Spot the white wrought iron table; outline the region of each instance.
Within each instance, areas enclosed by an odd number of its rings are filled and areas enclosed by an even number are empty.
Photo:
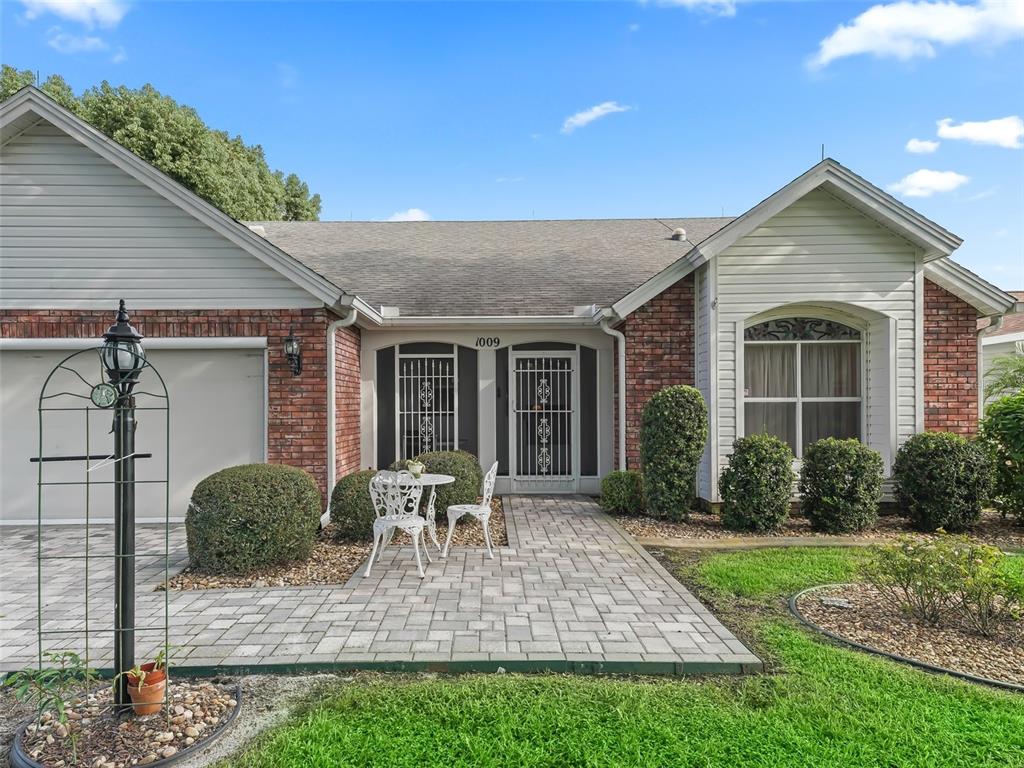
[[[427,529],[432,541],[440,552],[441,548],[436,532],[435,511],[436,486],[450,484],[455,482],[455,477],[450,475],[429,473],[422,473],[418,479],[425,489],[429,487],[430,490],[426,505],[426,513]]]

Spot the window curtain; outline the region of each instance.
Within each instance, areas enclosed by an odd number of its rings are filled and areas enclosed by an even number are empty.
[[[818,397],[858,397],[860,393],[860,344],[825,343],[821,344],[801,344],[801,396],[805,398]]]
[[[792,345],[748,344],[745,348],[744,368],[745,396],[754,398],[769,397],[796,397],[796,347]]]

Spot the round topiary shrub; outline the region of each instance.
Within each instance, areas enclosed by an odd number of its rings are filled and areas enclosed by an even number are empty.
[[[977,523],[992,486],[992,470],[987,450],[977,442],[969,441],[960,435],[946,432],[924,432],[913,436],[899,449],[894,465],[897,501],[916,529],[930,532],[941,528],[949,532],[965,531]]]
[[[680,385],[663,388],[649,400],[643,412],[640,436],[644,491],[648,513],[653,516],[683,521],[688,515],[694,499],[697,467],[704,449],[708,428],[707,409],[701,393],[693,387]]]
[[[624,471],[614,471],[605,476],[602,481],[600,503],[601,509],[610,514],[636,515],[641,513],[644,509],[642,474],[634,470]]]
[[[329,508],[331,522],[334,528],[334,534],[338,539],[371,541],[373,525],[376,515],[369,492],[369,483],[376,473],[376,470],[363,470],[345,476],[337,482],[331,496]]]
[[[997,508],[1004,514],[1015,516],[1020,523],[1024,523],[1024,392],[1000,398],[987,406],[981,426],[981,435],[992,456],[995,482],[993,500]]]
[[[478,459],[470,453],[463,451],[433,451],[417,455],[413,459],[424,464],[426,473],[452,475],[455,479],[454,483],[436,486],[435,508],[438,520],[446,520],[445,514],[448,506],[455,504],[475,504],[480,496],[483,474]],[[405,461],[399,461],[392,464],[392,469],[405,469]]]
[[[734,440],[732,455],[720,478],[720,490],[723,500],[721,516],[725,526],[732,529],[756,532],[765,532],[778,529],[788,517],[795,475],[792,468],[793,455],[788,445],[777,437],[766,434],[758,434]]]
[[[213,574],[244,574],[269,566],[287,563],[308,558],[312,550],[321,515],[321,495],[315,480],[306,472],[298,468],[273,464],[252,464],[226,468],[202,480],[193,492],[186,518],[187,544],[191,567],[196,571]]]
[[[799,483],[802,511],[809,519],[814,530],[834,534],[849,533],[863,530],[876,523],[882,492],[883,461],[880,454],[855,439],[825,438],[805,447]]]

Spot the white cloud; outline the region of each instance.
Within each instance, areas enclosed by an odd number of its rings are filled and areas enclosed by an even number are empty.
[[[982,0],[970,5],[944,0],[932,2],[902,0],[892,3],[874,5],[847,24],[842,24],[819,44],[819,50],[808,62],[810,69],[821,69],[837,59],[862,54],[906,60],[918,57],[933,58],[937,54],[936,47],[970,43],[995,45],[1024,35],[1024,4],[1019,0]]]
[[[642,26],[638,23],[634,22],[629,24],[627,28],[629,32],[637,32]]]
[[[937,121],[937,134],[942,138],[967,141],[976,144],[985,144],[1014,149],[1018,149],[1024,146],[1024,120],[1019,116],[1009,116],[1003,118],[977,122],[963,122],[957,125],[950,117]]]
[[[994,186],[965,198],[969,201],[976,201],[986,199],[995,195],[998,191],[1000,187]]]
[[[940,171],[921,169],[910,174],[887,187],[890,192],[908,197],[929,197],[936,193],[952,191],[969,182],[969,177],[952,171]]]
[[[113,27],[117,25],[128,11],[128,4],[122,0],[22,0],[25,10],[25,16],[29,21],[50,13],[62,18],[80,23],[89,28],[96,26]]]
[[[579,128],[583,127],[596,120],[611,114],[629,111],[632,107],[621,105],[614,101],[607,101],[576,113],[565,119],[561,129],[562,134],[569,134]]]
[[[111,58],[111,63],[118,64],[124,62],[127,58],[127,54],[123,46],[118,46]]]
[[[390,222],[430,221],[431,217],[430,214],[423,210],[418,208],[410,208],[404,211],[399,211],[392,214],[387,220]]]
[[[98,37],[89,35],[76,35],[63,31],[58,25],[49,29],[47,33],[47,44],[52,48],[62,54],[70,54],[106,51],[110,47],[104,40]]]
[[[730,17],[736,15],[736,5],[739,0],[658,0],[658,4],[668,6],[676,6],[720,16]]]
[[[916,154],[930,154],[936,151],[940,147],[940,142],[932,140],[923,140],[915,138],[911,138],[905,145],[905,151]]]

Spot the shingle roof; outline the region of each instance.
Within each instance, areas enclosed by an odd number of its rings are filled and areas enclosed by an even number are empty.
[[[985,332],[981,335],[988,337],[995,337],[1024,332],[1024,312],[1017,312],[1004,315],[1003,319],[1001,324],[996,332]],[[1024,303],[1024,291],[1008,291],[1008,293],[1018,301]],[[989,320],[979,320],[979,327],[983,327],[989,325]]]
[[[261,226],[268,240],[333,283],[373,305],[399,306],[401,316],[486,315],[570,315],[576,305],[609,305],[690,251],[690,243],[670,239],[672,229],[682,226],[693,244],[701,242],[733,219],[717,218],[448,222],[250,222],[250,226]]]

